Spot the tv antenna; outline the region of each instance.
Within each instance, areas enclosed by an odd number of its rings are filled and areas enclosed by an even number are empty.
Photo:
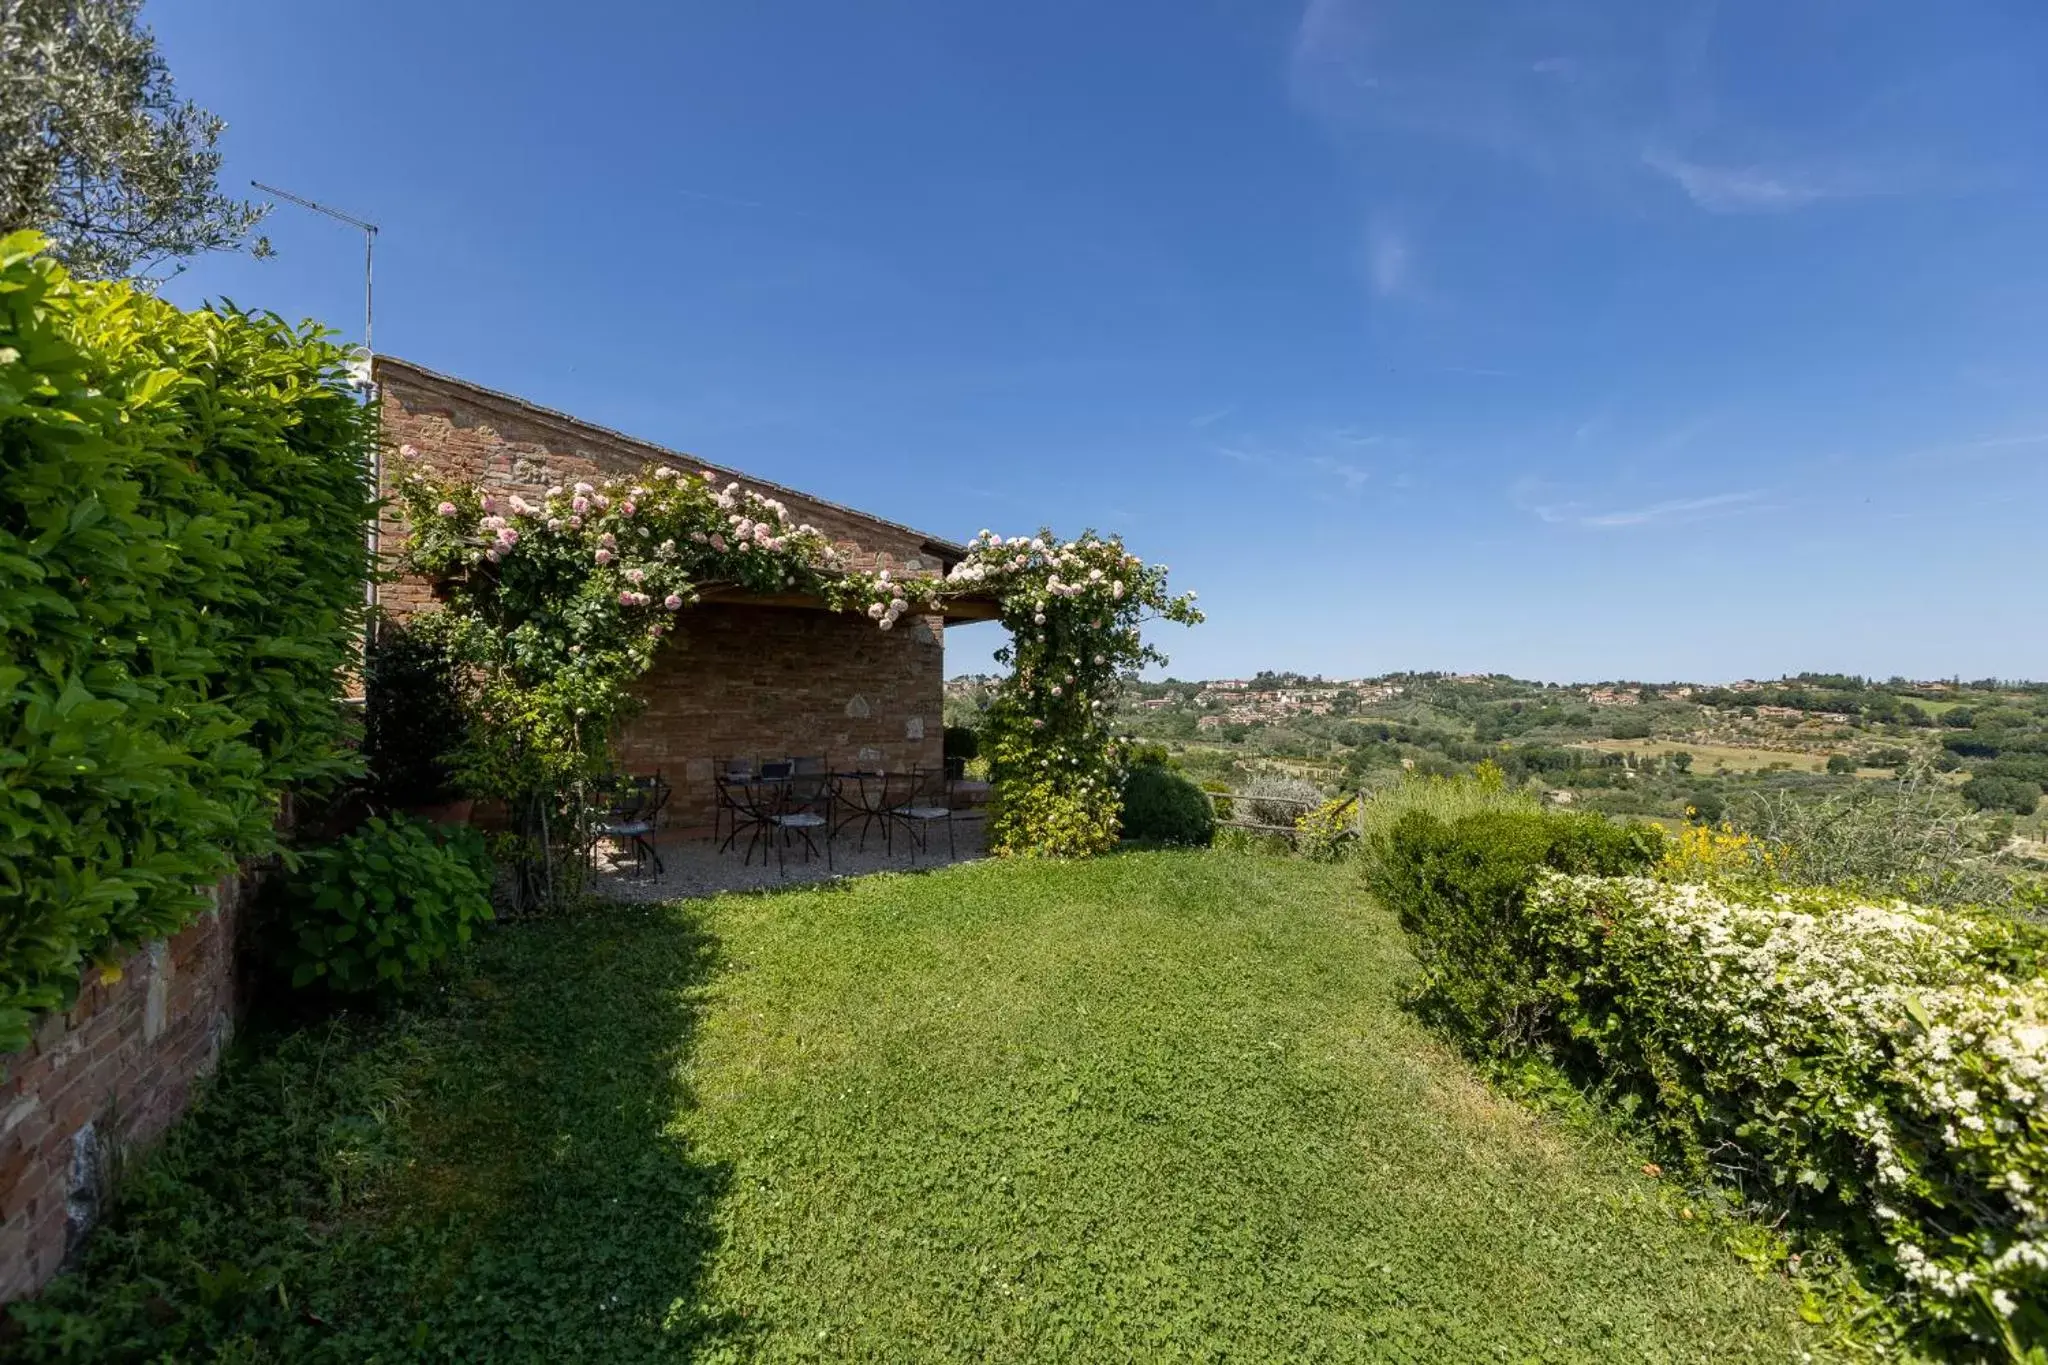
[[[252,179],[251,185],[258,189],[361,230],[364,234],[364,272],[365,324],[363,346],[365,353],[374,354],[372,343],[373,297],[373,267],[374,245],[379,229],[375,224],[287,191]]]

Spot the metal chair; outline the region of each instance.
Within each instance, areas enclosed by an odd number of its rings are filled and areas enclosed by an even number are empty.
[[[834,871],[833,861],[832,786],[828,777],[821,774],[795,775],[780,785],[779,798],[769,816],[769,824],[780,837],[776,843],[779,875],[786,876],[786,857],[792,833],[803,841],[806,864],[818,852],[812,831],[822,831],[828,872]]]
[[[654,774],[614,779],[607,785],[605,809],[594,827],[596,836],[627,845],[633,855],[636,873],[643,875],[650,859],[659,878],[666,870],[654,842],[659,816],[672,791],[657,770]]]
[[[929,852],[929,831],[932,823],[943,821],[948,833],[948,860],[957,858],[951,799],[951,785],[942,770],[918,768],[904,775],[900,800],[892,800],[887,808],[890,818],[903,824],[912,849],[913,863],[920,851]]]
[[[748,758],[727,758],[714,767],[714,826],[712,837],[715,841],[719,839],[721,829],[729,829],[725,842],[718,846],[722,853],[736,838],[740,811],[728,790],[731,784],[752,782],[755,771],[754,759]]]
[[[877,823],[881,826],[886,850],[893,853],[893,821],[889,811],[890,779],[882,772],[855,771],[837,774],[833,779],[835,803],[843,812],[837,823],[835,834],[857,819],[862,822],[856,852],[864,852],[866,835]]]

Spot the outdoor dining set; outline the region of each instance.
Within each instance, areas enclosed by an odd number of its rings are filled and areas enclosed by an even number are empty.
[[[864,852],[868,837],[878,837],[891,856],[900,837],[914,860],[929,853],[933,826],[945,826],[948,859],[957,856],[951,779],[944,769],[834,770],[823,757],[775,759],[727,759],[716,765],[713,837],[720,855],[738,849],[746,866],[758,849],[765,865],[772,850],[779,872],[785,871],[789,854],[800,848],[806,862],[822,853],[831,870],[835,843],[853,828],[857,851]],[[640,872],[651,862],[657,877],[665,871],[654,837],[672,789],[658,774],[618,778],[611,785],[595,832],[627,850]]]

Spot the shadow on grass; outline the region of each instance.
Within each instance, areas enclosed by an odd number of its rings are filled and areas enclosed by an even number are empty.
[[[450,1359],[677,1358],[734,1334],[740,1324],[707,1316],[700,1307],[701,1282],[717,1240],[712,1215],[731,1178],[728,1167],[695,1161],[676,1129],[679,1113],[694,1103],[683,1080],[704,988],[718,966],[718,944],[693,906],[610,908],[571,919],[514,926],[495,937],[450,1045],[421,1079],[415,1162],[391,1191],[380,1252],[399,1270],[389,1299],[368,1307],[369,1346],[401,1335],[418,1355]]]
[[[713,1215],[732,1178],[726,1165],[695,1161],[676,1125],[693,1100],[683,1078],[706,985],[718,968],[719,946],[694,906],[614,907],[571,919],[510,925],[489,935],[470,974],[385,1017],[342,1016],[259,1037],[255,1026],[196,1111],[125,1179],[110,1219],[88,1239],[76,1269],[0,1319],[0,1358],[39,1361],[685,1359],[742,1335],[742,1324],[706,1313],[700,1295],[717,1238]]]

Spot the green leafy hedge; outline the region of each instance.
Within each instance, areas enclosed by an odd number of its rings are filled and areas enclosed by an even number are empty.
[[[272,316],[181,310],[122,284],[77,284],[38,252],[32,234],[0,238],[0,1054],[23,1045],[35,1012],[67,1004],[85,963],[185,925],[206,903],[204,890],[243,858],[275,848],[279,793],[286,785],[315,785],[350,771],[337,680],[352,660],[368,563],[362,535],[372,502],[363,478],[376,420],[348,391],[341,348]]]
[[[1176,845],[1206,846],[1214,840],[1216,827],[1215,816],[1207,796],[1190,778],[1157,763],[1143,763],[1131,768],[1124,779],[1120,820],[1123,838]]]
[[[283,889],[280,964],[296,987],[319,984],[341,993],[359,993],[390,985],[435,967],[469,939],[475,925],[491,918],[489,857],[482,835],[468,828],[439,829],[415,817],[372,818],[357,832],[306,853]]]
[[[1817,1215],[1894,1268],[1914,1318],[2020,1360],[2048,1347],[2048,979],[2048,935],[2000,915],[1861,898],[1841,892],[1543,874],[1525,902],[1526,943],[1547,969],[1536,990],[1551,1013],[1551,1052],[1618,1091],[1701,1176],[1736,1182],[1754,1203]]]
[[[1473,1051],[1503,1058],[1545,1058],[1634,1117],[1696,1181],[1732,1187],[1747,1207],[1803,1215],[1788,1231],[1823,1227],[1859,1249],[1908,1323],[1969,1344],[1965,1352],[2032,1360],[2048,1339],[2048,936],[2008,916],[1764,883],[1670,882],[1647,875],[1666,843],[1661,831],[1580,815],[1506,810],[1447,820],[1411,811],[1375,837],[1368,851],[1371,883],[1412,935],[1423,966],[1421,999],[1439,1023]]]
[[[1423,969],[1420,995],[1428,1008],[1463,1040],[1483,1051],[1512,1051],[1538,1038],[1549,1006],[1541,988],[1546,966],[1535,953],[1523,914],[1526,896],[1543,870],[1611,875],[1647,870],[1661,854],[1665,837],[1658,827],[1643,824],[1615,825],[1596,815],[1514,810],[1486,811],[1448,822],[1414,809],[1377,834],[1367,852],[1371,885],[1414,938]]]

